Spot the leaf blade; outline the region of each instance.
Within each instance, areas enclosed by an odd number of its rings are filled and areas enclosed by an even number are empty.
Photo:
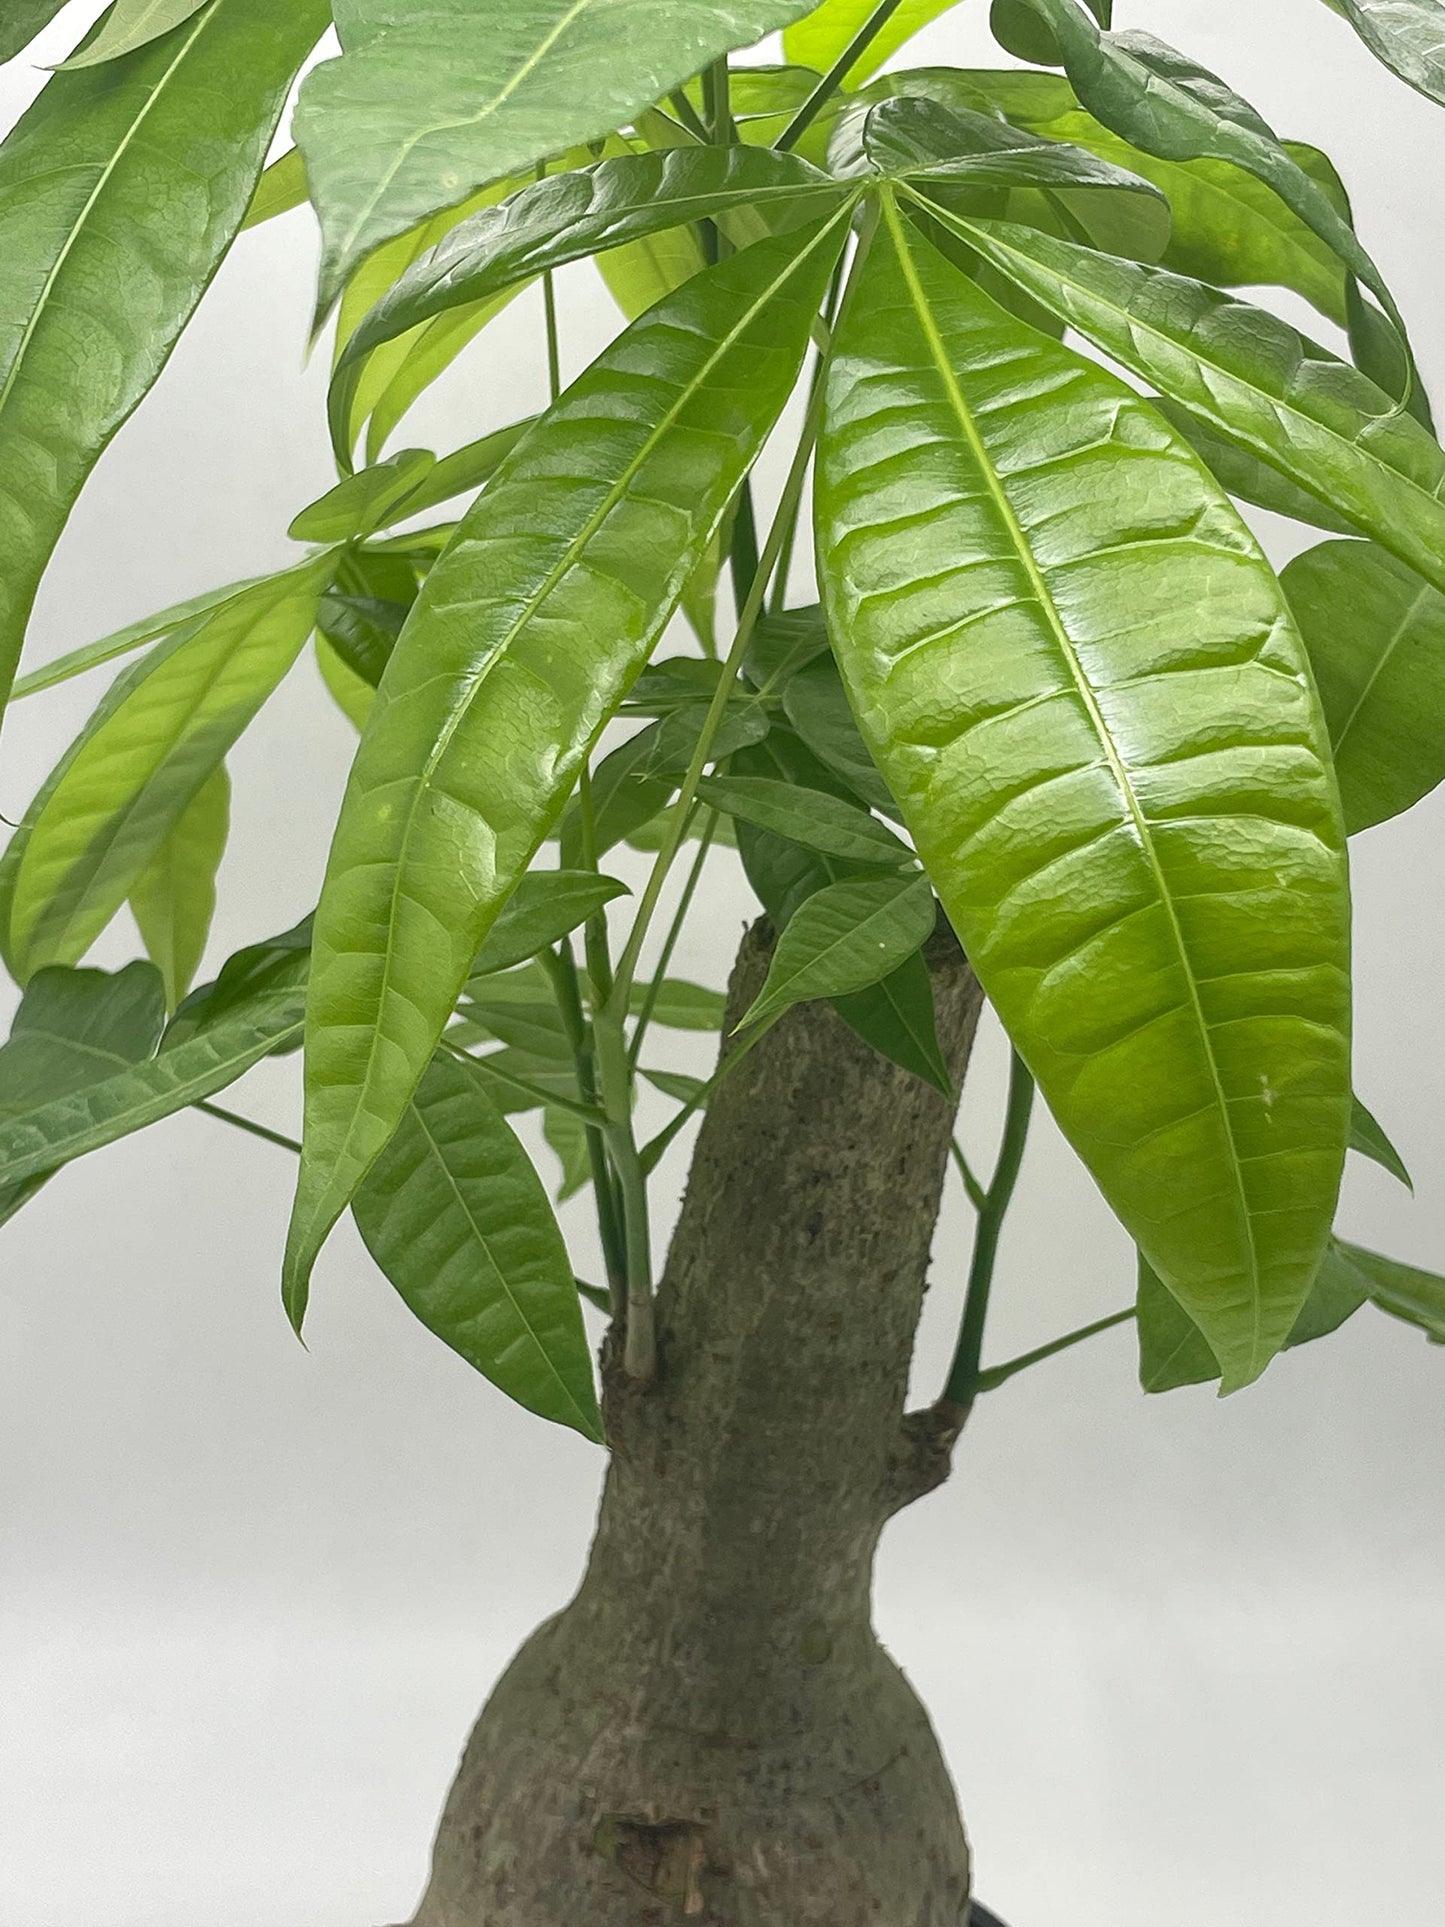
[[[933,931],[935,918],[932,888],[927,878],[863,878],[832,883],[804,900],[781,934],[763,989],[738,1022],[738,1030],[779,1015],[796,1003],[846,996],[881,982],[915,953]]]

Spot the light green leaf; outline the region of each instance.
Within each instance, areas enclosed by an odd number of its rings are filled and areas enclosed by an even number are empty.
[[[187,993],[203,956],[216,903],[216,873],[225,850],[230,820],[230,781],[222,764],[202,785],[130,889],[130,905],[149,957],[162,972],[168,1006],[173,1009]]]
[[[1445,780],[1445,595],[1397,559],[1369,542],[1342,541],[1323,544],[1293,559],[1281,576],[1296,620],[1309,651],[1331,735],[1347,828],[1352,834],[1402,813]]]
[[[212,0],[115,0],[96,35],[77,53],[61,65],[58,71],[66,72],[99,65],[136,51],[186,22]]]
[[[223,1018],[195,1030],[182,1042],[164,1045],[159,1055],[79,1089],[43,1100],[0,1124],[0,1186],[8,1186],[52,1169],[130,1134],[220,1091],[265,1057],[294,1045],[300,1039],[304,1018],[304,992],[297,988],[264,990],[235,1003]]]
[[[706,1088],[705,1080],[685,1074],[661,1069],[651,1069],[643,1067],[640,1074],[661,1093],[683,1103],[699,1107]]]
[[[410,517],[462,495],[471,493],[485,485],[525,433],[534,425],[536,417],[529,417],[482,437],[441,458],[403,506],[405,515]]]
[[[295,516],[287,532],[294,540],[311,543],[343,542],[369,535],[411,512],[407,505],[425,483],[437,462],[434,453],[411,448],[348,476]]]
[[[1262,310],[1157,269],[1115,260],[1019,227],[947,219],[992,263],[1106,353],[1327,505],[1445,591],[1445,454],[1426,431],[1362,376]]]
[[[682,979],[663,978],[651,1010],[651,1021],[669,1028],[693,1031],[715,1032],[722,1028],[727,1000],[722,992]],[[631,987],[630,1007],[634,1014],[640,1012],[652,991],[652,984],[638,980]]]
[[[865,877],[832,884],[809,897],[795,913],[780,936],[763,990],[739,1022],[739,1029],[777,1015],[796,1003],[845,996],[875,984],[892,973],[933,933],[935,916],[932,890],[927,878],[887,878]]]
[[[1371,1300],[1381,1309],[1424,1330],[1432,1343],[1445,1344],[1445,1278],[1412,1266],[1395,1261],[1352,1244],[1340,1242],[1339,1251],[1365,1280]]]
[[[407,0],[337,0],[335,11],[344,57],[318,66],[303,87],[295,125],[324,230],[321,310],[328,308],[354,265],[376,246],[440,207],[454,205],[473,189],[531,168],[569,145],[606,136],[725,52],[751,44],[806,11],[806,0],[693,0],[682,10],[671,0],[510,0],[506,8],[479,10],[471,0],[433,0],[422,10]]]
[[[1400,1155],[1376,1119],[1356,1095],[1352,1102],[1349,1148],[1370,1159],[1388,1172],[1413,1192],[1413,1181]]]
[[[310,632],[320,589],[333,564],[324,554],[292,571],[263,581],[174,633],[117,681],[32,803],[0,862],[0,902],[5,955],[18,982],[48,963],[76,963],[105,928],[176,824],[297,657]]]
[[[572,1112],[554,1106],[544,1107],[542,1125],[544,1137],[562,1166],[562,1178],[555,1195],[559,1203],[565,1202],[585,1189],[592,1181],[592,1168],[586,1124]]]
[[[0,18],[0,63],[7,62],[24,49],[61,11],[68,0],[6,0],[4,11]]]
[[[1436,0],[1340,0],[1335,10],[1344,14],[1377,57],[1402,79],[1432,100],[1445,105],[1445,8]]]
[[[1201,459],[1226,491],[1240,500],[1285,517],[1338,534],[1353,534],[1353,525],[1332,511],[1326,504],[1262,461],[1257,455],[1213,430],[1180,404],[1167,397],[1151,396],[1150,400]]]
[[[213,0],[201,12],[123,64],[55,75],[0,148],[0,203],[5,209],[5,243],[0,255],[0,554],[0,705],[8,695],[34,596],[55,543],[95,459],[152,385],[244,217],[293,75],[328,21],[326,0]]]
[[[170,1050],[243,1009],[257,996],[306,988],[312,920],[310,914],[286,931],[242,948],[226,960],[216,978],[192,991],[185,999],[166,1029],[163,1049]]]
[[[342,712],[359,733],[364,729],[375,699],[375,688],[350,666],[324,634],[318,631],[314,639],[317,665],[325,686]]]
[[[193,597],[58,658],[16,681],[12,694],[13,701],[57,685],[147,645],[255,587],[270,578],[254,577]]]
[[[473,974],[499,972],[530,959],[561,940],[619,896],[628,894],[628,886],[619,880],[593,872],[564,870],[532,870],[523,876],[493,924],[477,956]]]
[[[371,406],[366,439],[367,459],[374,462],[395,430],[421,396],[439,379],[497,316],[501,314],[524,289],[519,285],[488,301],[450,311],[388,345],[376,359],[388,372],[384,385],[379,385]]]
[[[92,970],[48,969],[37,974],[25,991],[13,1023],[9,1040],[0,1050],[0,1120],[8,1120],[93,1083],[153,1055],[165,1018],[165,996],[158,973],[150,964],[136,962],[113,974]],[[0,1187],[0,1225],[6,1222],[46,1183],[46,1172]]]
[[[819,457],[818,548],[828,621],[862,731],[901,805],[918,850],[985,989],[1063,1128],[1123,1221],[1223,1356],[1230,1389],[1257,1376],[1288,1335],[1323,1251],[1342,1169],[1349,1108],[1349,915],[1344,840],[1322,718],[1281,590],[1246,526],[1166,423],[1121,382],[998,309],[901,220],[885,194],[883,220],[839,336]]]
[[[879,0],[827,0],[784,31],[783,46],[789,60],[822,72],[832,68],[876,10]],[[901,0],[901,4],[851,67],[844,79],[844,86],[857,87],[922,28],[957,4],[957,0]]]
[[[240,230],[245,232],[306,204],[308,197],[303,158],[299,149],[293,146],[266,168],[257,184]]]
[[[1159,1393],[1187,1385],[1210,1382],[1220,1378],[1220,1366],[1198,1326],[1141,1257],[1139,1266],[1137,1315],[1140,1346],[1140,1382],[1145,1393]],[[1331,1238],[1307,1298],[1282,1348],[1290,1349],[1328,1335],[1341,1327],[1368,1299],[1368,1287],[1349,1255],[1350,1248]]]
[[[698,791],[703,800],[721,811],[813,849],[859,863],[892,867],[912,860],[912,852],[894,833],[863,809],[828,793],[766,778],[731,776],[706,779]]]
[[[589,368],[515,450],[472,509],[430,576],[390,664],[350,776],[318,913],[307,1044],[307,1140],[287,1260],[287,1303],[299,1323],[310,1269],[322,1240],[389,1137],[432,1052],[481,941],[558,816],[585,760],[666,625],[684,586],[795,383],[815,313],[846,232],[846,212],[812,231],[757,245],[720,263],[637,322]]]
[[[401,1126],[354,1199],[353,1216],[370,1253],[416,1317],[476,1369],[524,1407],[601,1442],[602,1431],[589,1352],[570,1260],[543,1185],[525,1152],[472,1069],[441,1055],[432,1063],[404,1114]]]

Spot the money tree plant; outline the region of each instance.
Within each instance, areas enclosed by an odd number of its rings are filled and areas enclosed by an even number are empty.
[[[1090,0],[993,0],[994,68],[907,67],[904,46],[941,0],[115,0],[0,145],[0,680],[14,699],[124,663],[15,829],[0,867],[0,947],[23,997],[0,1062],[0,1212],[8,1219],[66,1164],[172,1113],[211,1101],[264,1057],[303,1050],[304,1116],[281,1296],[300,1332],[315,1258],[343,1212],[412,1312],[504,1394],[609,1453],[602,1519],[580,1594],[523,1649],[482,1714],[448,1801],[416,1927],[611,1927],[688,1915],[744,1927],[959,1927],[971,1905],[966,1837],[929,1719],[870,1628],[870,1572],[884,1522],[943,1481],[974,1403],[1042,1356],[1136,1318],[1144,1388],[1249,1386],[1283,1348],[1327,1335],[1369,1301],[1445,1339],[1445,1282],[1333,1236],[1347,1149],[1406,1173],[1352,1087],[1348,835],[1403,812],[1445,778],[1445,468],[1404,321],[1324,153],[1281,138],[1224,80]],[[238,232],[309,200],[322,237],[316,328],[334,327],[328,427],[340,479],[294,517],[289,567],[215,590],[14,678],[36,585],[90,468],[149,388]],[[309,646],[359,738],[314,916],[242,948],[196,989],[228,826],[226,756]],[[1126,1309],[1019,1361],[984,1363],[990,1280],[1036,1090],[1140,1251]],[[397,445],[411,403],[526,289],[552,397],[542,413],[441,452]],[[910,1357],[945,1179],[978,1207],[955,1361],[933,1404],[905,1409]],[[760,904],[725,992],[668,975],[709,858],[741,864]],[[1445,10],[1434,0],[1338,0],[1369,48],[1421,92],[1445,99]],[[954,1118],[985,999],[1014,1048],[997,1170],[983,1182],[956,1151]],[[623,312],[611,345],[563,387],[553,279],[594,260]],[[697,1131],[682,1217],[663,1258],[648,1181],[683,1132]],[[718,1065],[704,1081],[652,1067],[656,1025],[719,1029]],[[561,1195],[590,1189],[604,1269],[582,1280],[553,1212]],[[1322,538],[1276,574],[1240,503],[1292,518]],[[9,0],[0,57],[20,55],[64,0]],[[84,960],[127,905],[145,955],[112,973]],[[1271,288],[1312,305],[1334,348],[1318,346],[1269,307]],[[638,1128],[641,1090],[674,1109],[650,1137]],[[266,163],[300,72],[291,144]],[[625,888],[619,845],[652,856]]]

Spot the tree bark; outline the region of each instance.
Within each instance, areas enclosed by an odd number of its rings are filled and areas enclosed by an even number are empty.
[[[629,1387],[609,1355],[603,1371],[612,1459],[588,1570],[575,1600],[531,1638],[499,1683],[468,1744],[441,1822],[430,1883],[412,1927],[648,1927],[685,1917],[726,1927],[959,1927],[968,1915],[968,1853],[953,1791],[925,1710],[872,1631],[869,1599],[876,1546],[889,1514],[946,1476],[948,1439],[904,1417],[907,1376],[948,1154],[954,1106],[862,1043],[826,1004],[788,1013],[721,1083],[706,1115],[658,1301],[659,1376],[645,1393]],[[950,935],[930,946],[941,1041],[958,1087],[978,1020],[979,988]],[[729,1029],[762,984],[771,942],[763,923],[745,937],[729,992]]]

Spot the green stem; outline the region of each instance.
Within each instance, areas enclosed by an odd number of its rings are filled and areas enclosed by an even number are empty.
[[[205,1100],[199,1100],[191,1108],[217,1120],[224,1122],[264,1141],[299,1155],[302,1147],[298,1141],[248,1118]]]
[[[882,0],[801,107],[775,144],[778,149],[785,151],[794,147],[813,123],[826,104],[839,89],[854,65],[898,9],[902,0]]]
[[[611,1308],[616,1317],[624,1305],[626,1266],[624,1234],[603,1132],[599,1124],[587,1123],[585,1133],[601,1245],[612,1297]],[[597,1094],[594,1056],[570,941],[564,939],[556,952],[544,951],[542,959],[551,976],[557,1001],[573,1052],[582,1101],[595,1106]]]
[[[550,1107],[568,1111],[586,1123],[602,1124],[602,1112],[535,1084],[504,1069],[497,1068],[491,1057],[474,1055],[444,1035],[440,1043],[453,1057],[531,1100],[539,1108]]]
[[[970,1202],[976,1211],[983,1211],[987,1194],[970,1167],[957,1137],[951,1140],[951,1153],[953,1161],[960,1175]]]
[[[1003,1364],[979,1373],[975,1388],[978,1393],[991,1391],[1019,1373],[1092,1337],[1134,1319],[1136,1315],[1136,1307],[1129,1308],[1095,1321],[1058,1339]]]
[[[669,92],[668,99],[681,125],[700,143],[708,144],[708,131],[682,88]]]
[[[750,480],[745,480],[739,492],[729,546],[729,563],[735,606],[740,611],[745,605],[759,567],[758,542],[753,498]]]
[[[989,1297],[1002,1229],[1019,1175],[1031,1117],[1035,1082],[1017,1052],[1013,1053],[1005,1125],[997,1165],[980,1209],[977,1232],[957,1350],[944,1393],[944,1400],[966,1412],[977,1393]]]
[[[654,973],[636,1023],[630,1050],[630,1062],[635,1072],[643,1043],[665,976],[703,872],[719,821],[716,811],[708,811],[708,820],[702,832],[696,857],[683,889],[673,918],[654,968]]]

